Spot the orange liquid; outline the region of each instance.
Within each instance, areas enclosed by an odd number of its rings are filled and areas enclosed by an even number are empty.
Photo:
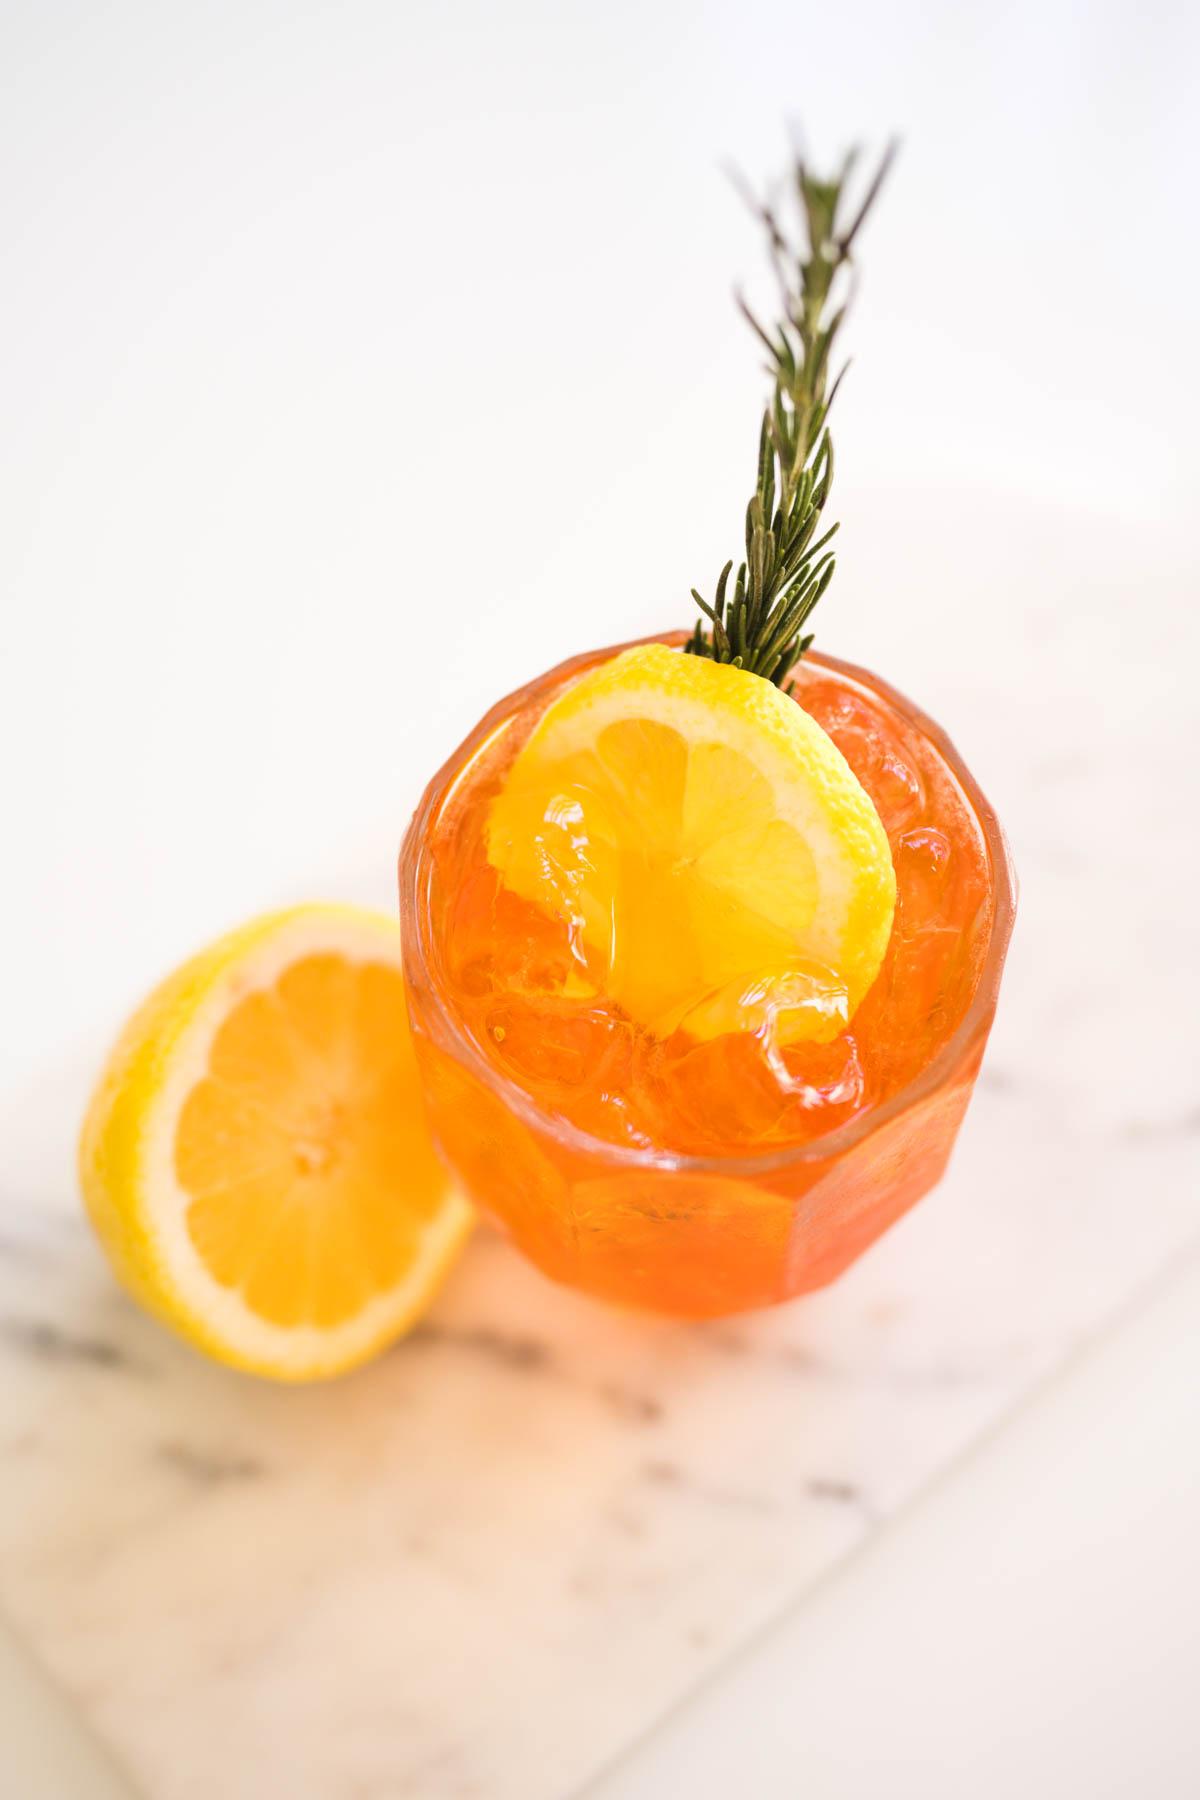
[[[766,1303],[829,1279],[940,1174],[973,1081],[977,1049],[948,1085],[881,1131],[821,1160],[820,1139],[873,1112],[914,1082],[961,1025],[977,988],[994,921],[992,858],[977,816],[939,748],[882,695],[812,658],[798,671],[796,699],[835,739],[875,804],[889,838],[899,889],[893,933],[881,973],[844,1032],[831,1043],[778,1046],[768,1033],[741,1032],[698,1043],[682,1033],[657,1040],[603,997],[571,998],[569,923],[506,891],[486,857],[484,824],[513,757],[556,690],[550,682],[468,760],[432,815],[427,843],[406,846],[405,856],[424,852],[429,872],[430,967],[409,977],[410,1004],[435,1132],[468,1188],[551,1275],[614,1297],[678,1312],[706,1314]],[[444,1054],[426,1004],[432,990],[495,1080]],[[704,1170],[654,1166],[678,1157],[704,1159]],[[735,1164],[773,1153],[775,1165],[748,1173]],[[806,1146],[807,1156],[789,1164],[787,1150]]]

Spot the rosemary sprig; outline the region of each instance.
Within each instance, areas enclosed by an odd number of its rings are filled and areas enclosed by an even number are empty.
[[[729,596],[732,560],[722,569],[711,605],[693,588],[692,595],[712,629],[699,620],[684,650],[747,669],[779,685],[813,641],[802,629],[832,579],[836,561],[828,545],[839,527],[820,529],[835,467],[827,416],[847,366],[829,381],[831,351],[848,303],[833,292],[852,260],[852,247],[897,151],[894,141],[887,149],[859,207],[845,227],[840,219],[857,152],[851,151],[833,180],[819,181],[798,158],[792,172],[805,238],[799,246],[790,242],[773,207],[749,198],[767,231],[770,253],[780,290],[782,319],[768,331],[738,294],[739,307],[766,349],[774,393],[764,413],[759,439],[757,483],[745,516],[745,560],[739,564]]]

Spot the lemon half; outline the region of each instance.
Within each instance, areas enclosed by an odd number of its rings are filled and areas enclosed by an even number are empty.
[[[391,919],[352,908],[320,905],[267,915],[224,937],[168,977],[130,1020],[109,1059],[87,1113],[80,1146],[80,1175],[87,1210],[115,1269],[134,1296],[180,1334],[221,1360],[263,1375],[291,1381],[335,1374],[366,1359],[405,1330],[425,1308],[458,1251],[473,1214],[436,1155],[427,1128],[406,1016],[398,926]]]

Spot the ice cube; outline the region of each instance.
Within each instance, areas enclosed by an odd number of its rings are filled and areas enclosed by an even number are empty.
[[[890,838],[917,824],[925,816],[927,797],[920,766],[920,753],[915,737],[901,721],[859,695],[819,677],[803,684],[796,695],[801,705],[836,742],[871,799]]]

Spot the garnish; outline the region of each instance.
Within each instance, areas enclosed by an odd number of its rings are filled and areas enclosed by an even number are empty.
[[[889,843],[872,801],[828,734],[805,710],[746,670],[721,669],[652,642],[600,662],[564,688],[543,713],[509,768],[487,820],[487,855],[505,890],[558,922],[572,990],[590,1005],[611,1006],[661,1043],[679,1031],[696,1043],[739,1032],[758,1032],[776,1048],[805,1041],[829,1042],[843,1030],[880,971],[892,928],[896,885]]]
[[[838,221],[857,153],[851,150],[834,179],[819,181],[797,157],[792,174],[805,236],[801,245],[790,242],[772,205],[750,199],[765,227],[780,292],[782,317],[769,332],[739,293],[738,305],[766,349],[774,388],[760,430],[756,489],[746,510],[746,558],[738,567],[731,598],[726,598],[733,560],[722,569],[711,605],[694,588],[691,595],[712,626],[707,632],[699,619],[685,651],[747,669],[780,686],[813,641],[802,629],[832,579],[836,560],[828,546],[838,528],[836,523],[817,535],[833,481],[833,452],[826,418],[847,366],[829,383],[830,352],[848,305],[833,292],[851,261],[854,241],[879,191],[898,147],[890,144],[850,224],[842,230]]]

